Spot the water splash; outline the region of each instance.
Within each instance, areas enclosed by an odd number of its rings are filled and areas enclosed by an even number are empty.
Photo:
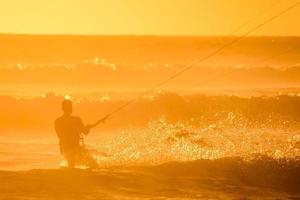
[[[149,122],[148,127],[144,129],[131,129],[123,130],[119,135],[112,135],[95,142],[94,148],[98,150],[94,155],[101,166],[121,166],[144,165],[155,165],[173,161],[189,161],[201,159],[208,159],[212,160],[229,157],[241,157],[246,160],[256,159],[258,155],[270,157],[274,159],[297,159],[300,155],[300,135],[295,131],[289,131],[282,129],[266,128],[268,125],[261,125],[265,128],[248,128],[243,117],[229,112],[226,117],[214,123],[199,127],[195,127],[187,123],[171,123],[163,118]]]

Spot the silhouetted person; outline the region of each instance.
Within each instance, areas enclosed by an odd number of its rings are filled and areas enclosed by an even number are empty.
[[[89,133],[90,129],[94,127],[100,123],[100,122],[104,122],[107,117],[104,118],[93,125],[89,125],[85,126],[82,122],[81,118],[76,116],[72,116],[73,108],[72,102],[69,100],[63,100],[62,105],[63,115],[55,120],[55,128],[57,135],[59,139],[60,150],[62,154],[66,159],[70,168],[74,168],[78,159],[84,150],[80,143],[81,137],[81,133],[86,135]]]

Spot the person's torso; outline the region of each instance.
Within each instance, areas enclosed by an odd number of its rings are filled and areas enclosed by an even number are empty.
[[[80,139],[81,129],[81,121],[79,117],[71,116],[62,116],[55,121],[55,125],[56,127],[57,133],[61,142],[66,144],[66,143],[70,144],[74,143],[78,143]]]

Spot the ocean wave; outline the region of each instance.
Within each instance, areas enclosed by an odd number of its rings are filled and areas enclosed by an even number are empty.
[[[240,157],[232,157],[213,160],[201,159],[201,160],[186,162],[173,162],[147,168],[147,171],[156,174],[173,177],[182,177],[196,179],[202,178],[221,179],[227,179],[241,184],[245,184],[257,186],[266,186],[279,188],[299,192],[300,184],[300,157],[292,159],[276,159],[261,155],[256,155],[250,160],[246,160]]]

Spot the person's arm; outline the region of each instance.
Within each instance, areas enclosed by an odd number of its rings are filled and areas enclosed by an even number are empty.
[[[61,135],[59,127],[58,122],[59,121],[55,120],[54,125],[55,127],[55,131],[59,139],[61,138]]]
[[[61,129],[59,125],[58,120],[55,120],[54,127],[55,125],[55,131],[59,139],[59,143],[60,151],[61,154],[64,154],[62,144],[62,140],[61,142],[62,138],[62,134]]]
[[[89,124],[85,126],[84,125],[82,122],[83,121],[79,118],[81,130],[81,132],[85,134],[85,135],[89,134],[90,129],[94,128],[95,127],[101,123],[104,123],[107,119],[109,116],[108,114],[107,116],[106,116],[103,118],[99,120],[95,123],[93,124]]]
[[[90,125],[87,125],[85,126],[82,121],[81,118],[78,117],[78,121],[80,132],[86,135],[89,134],[90,128],[91,128]]]

